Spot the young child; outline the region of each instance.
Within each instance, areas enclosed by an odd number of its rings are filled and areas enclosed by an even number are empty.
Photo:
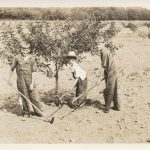
[[[15,56],[12,62],[11,68],[9,76],[9,81],[8,81],[11,85],[11,79],[14,69],[16,69],[17,77],[17,86],[18,90],[34,104],[37,108],[41,109],[41,107],[39,103],[36,99],[37,99],[37,94],[35,90],[35,73],[37,70],[37,66],[36,62],[35,57],[30,54],[30,45],[24,41],[21,42],[21,46],[22,46],[19,54]],[[25,116],[30,117],[31,113],[30,107],[28,101],[27,103],[26,99],[22,97],[23,111],[23,116]],[[34,114],[35,115],[41,117],[41,115],[33,106]]]
[[[86,93],[84,94],[83,94],[87,89],[87,75],[85,71],[85,70],[82,69],[79,65],[76,60],[77,58],[77,57],[74,51],[70,51],[67,57],[69,59],[70,67],[73,77],[75,80],[75,82],[72,88],[72,89],[76,87],[76,97],[80,96],[82,94],[84,95],[82,96],[78,99],[74,105],[77,107],[84,103],[86,99],[87,95]]]

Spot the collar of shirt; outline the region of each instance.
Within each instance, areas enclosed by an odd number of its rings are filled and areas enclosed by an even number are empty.
[[[24,58],[25,62],[27,62],[29,60],[30,56],[28,55],[25,57]]]
[[[20,55],[26,63],[32,56],[30,55],[25,56],[27,57],[23,57],[20,53]]]

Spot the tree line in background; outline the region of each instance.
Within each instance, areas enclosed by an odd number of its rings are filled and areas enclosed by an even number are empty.
[[[87,19],[91,16],[90,14],[96,13],[94,14],[101,16],[101,19],[106,20],[150,20],[150,10],[145,8],[137,7],[126,7],[128,8],[120,7],[85,7],[81,7],[79,8],[0,8],[0,19],[9,19],[26,20],[24,19],[33,20],[65,20],[69,19],[74,20],[80,20]]]

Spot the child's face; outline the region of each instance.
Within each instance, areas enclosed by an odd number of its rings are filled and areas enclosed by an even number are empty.
[[[69,66],[73,66],[73,62],[74,62],[71,58],[67,64]]]
[[[23,56],[27,56],[30,52],[30,50],[31,49],[27,48],[22,47],[21,52],[21,53]]]
[[[76,60],[72,59],[69,61],[71,66],[72,66],[75,61]]]

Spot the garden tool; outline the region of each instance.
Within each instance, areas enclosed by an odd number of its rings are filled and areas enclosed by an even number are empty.
[[[72,88],[72,89],[63,94],[60,98],[58,94],[55,99],[55,103],[57,107],[61,104],[62,104],[62,101],[61,101],[63,97],[70,93],[72,91],[73,91],[74,88]]]
[[[63,104],[61,100],[66,95],[72,91],[73,89],[66,92],[65,94],[63,94],[60,98],[59,96],[56,96],[55,102],[56,106],[59,106],[53,113],[52,112],[50,116],[54,115],[59,110],[63,107],[64,103]],[[60,105],[60,106],[59,105]]]
[[[100,84],[103,80],[102,78],[101,82],[98,83],[97,81],[96,84],[94,84],[91,88],[87,90],[83,93],[77,97],[73,99],[72,104],[85,94],[89,92],[94,88]],[[64,118],[73,112],[80,108],[81,108],[79,104],[79,107],[77,107],[72,111],[66,114],[61,116],[60,119],[63,119]],[[86,100],[86,99],[81,103],[83,104]]]
[[[72,103],[74,103],[76,101],[85,94],[92,90],[92,89],[101,83],[104,79],[103,79],[98,83],[97,81],[96,84],[94,84],[91,88],[87,90],[83,93],[77,97],[73,99]]]
[[[77,98],[79,98],[86,93],[87,93],[95,87],[100,84],[103,80],[103,78],[100,83],[96,82],[97,83],[93,85],[95,86],[93,86],[88,90],[84,92],[84,93],[77,97],[72,101],[75,101],[79,99]],[[52,118],[54,118],[54,116],[53,115],[59,110],[63,107],[64,103],[60,103],[62,104],[52,113],[51,113],[50,117],[53,116]],[[60,100],[67,94],[73,90],[74,89],[71,90],[67,92],[63,95],[60,97]],[[71,113],[73,112],[71,111],[71,112],[67,114],[62,116],[60,119],[64,118],[66,116]],[[76,109],[80,109],[78,108],[80,107],[76,108],[72,111],[74,112]],[[83,103],[87,100],[85,100],[81,103]],[[58,98],[59,98],[59,97],[58,96]]]
[[[50,121],[50,124],[53,124],[54,120],[54,117],[53,117],[50,119],[40,110],[25,96],[16,88],[14,86],[10,86],[14,89],[16,90],[14,91],[17,91],[28,103],[29,101],[29,105],[30,103],[34,108],[38,110],[41,115],[46,118],[49,123]],[[3,79],[4,80],[5,80],[8,85],[9,85],[7,80],[2,77]]]

